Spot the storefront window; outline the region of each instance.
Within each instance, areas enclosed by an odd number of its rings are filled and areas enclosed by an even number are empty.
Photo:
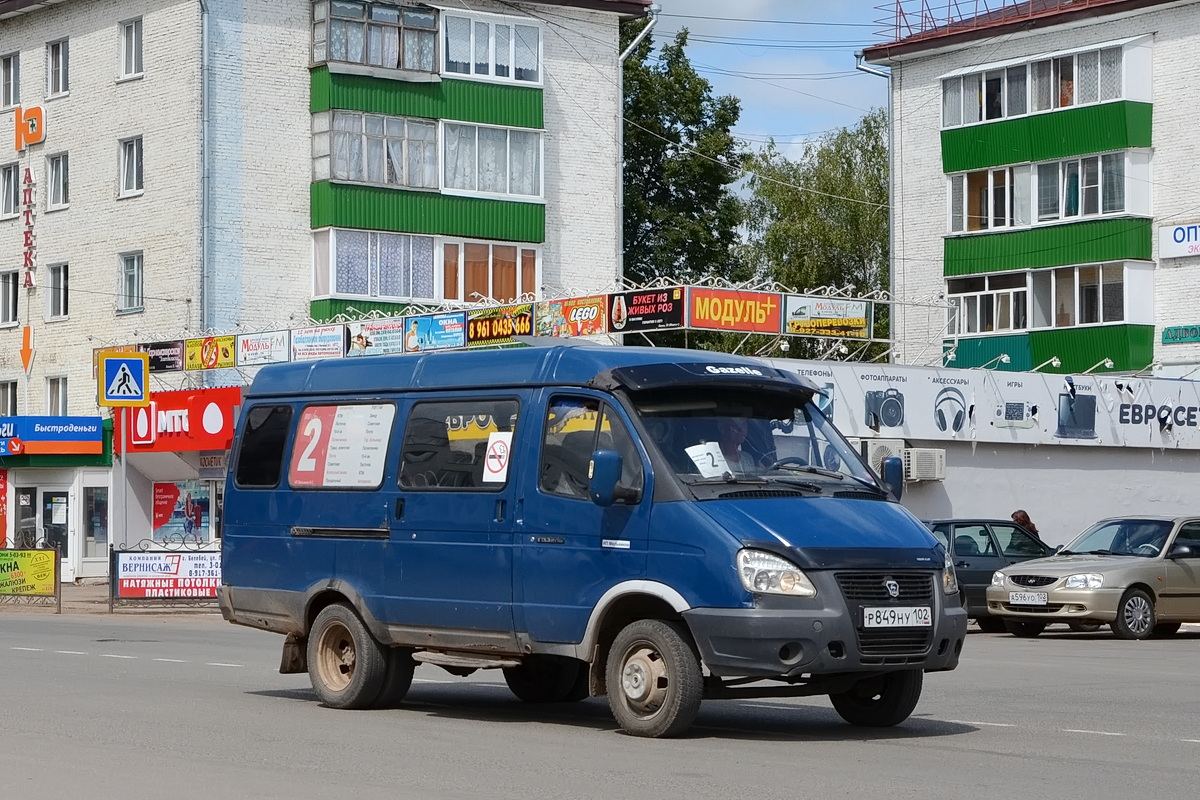
[[[84,487],[84,503],[85,557],[92,558],[106,556],[108,547],[109,509],[107,487]]]

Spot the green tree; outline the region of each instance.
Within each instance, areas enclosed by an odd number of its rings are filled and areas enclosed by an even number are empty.
[[[744,155],[730,132],[740,116],[740,102],[733,96],[714,97],[710,83],[695,72],[685,52],[689,33],[684,29],[655,58],[652,37],[645,38],[624,64],[624,269],[627,280],[641,285],[660,277],[684,283],[715,276],[738,279],[739,248],[743,206],[731,188],[741,175],[740,162]],[[621,25],[622,51],[626,49],[647,22],[639,19]]]
[[[889,288],[888,167],[887,114],[880,108],[867,113],[854,127],[839,129],[807,142],[796,160],[784,157],[773,144],[747,159],[749,198],[746,202],[747,232],[747,257],[759,273],[801,293],[825,286],[852,289],[857,296]],[[888,337],[888,305],[875,304],[875,337]],[[821,349],[822,341],[802,344],[791,355],[809,355]]]

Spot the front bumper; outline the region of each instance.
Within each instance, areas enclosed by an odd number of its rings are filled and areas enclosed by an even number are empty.
[[[1123,593],[1123,588],[1077,589],[1067,589],[1053,586],[1031,589],[1011,584],[1002,587],[990,586],[986,592],[988,610],[993,615],[1016,619],[1021,618],[1054,621],[1076,621],[1087,620],[1101,622],[1110,622],[1116,619],[1118,605]],[[1047,603],[1034,605],[1010,602],[1012,592],[1046,592]]]
[[[956,668],[967,628],[967,613],[958,594],[946,596],[941,593],[940,576],[933,584],[932,597],[909,602],[902,596],[895,605],[931,605],[932,626],[916,628],[864,628],[862,608],[883,603],[845,599],[834,576],[808,573],[818,587],[817,598],[792,601],[782,598],[763,599],[757,609],[696,608],[683,613],[706,666],[717,677],[793,678],[800,675],[914,669],[929,671],[950,670]]]

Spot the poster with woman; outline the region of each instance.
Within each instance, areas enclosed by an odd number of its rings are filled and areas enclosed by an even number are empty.
[[[157,541],[170,542],[205,542],[209,540],[210,504],[209,482],[203,481],[181,481],[177,482],[155,482],[153,488],[152,538]]]

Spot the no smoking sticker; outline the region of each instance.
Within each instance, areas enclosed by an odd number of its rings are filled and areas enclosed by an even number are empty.
[[[489,436],[485,457],[485,462],[482,480],[485,483],[501,483],[506,482],[511,453],[512,432],[493,432]]]

